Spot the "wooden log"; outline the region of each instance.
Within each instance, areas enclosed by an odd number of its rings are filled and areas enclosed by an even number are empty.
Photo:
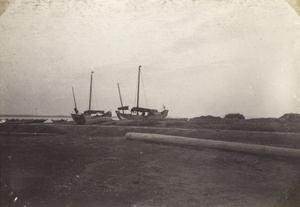
[[[287,157],[300,158],[300,149],[287,148],[267,146],[261,145],[240,143],[223,141],[219,141],[203,139],[183,137],[179,136],[163,135],[159,134],[139,133],[130,133],[132,132],[126,134],[126,138],[129,140],[137,140],[141,141],[159,143],[172,144],[184,146],[188,146],[204,148],[209,148],[230,151],[246,153],[258,155],[277,156]]]

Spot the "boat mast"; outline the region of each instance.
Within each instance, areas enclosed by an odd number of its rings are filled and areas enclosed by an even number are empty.
[[[94,72],[92,70],[91,75],[90,86],[90,90],[89,103],[89,112],[91,109],[91,103],[92,89],[92,76]]]
[[[77,115],[78,112],[76,102],[75,95],[73,87],[72,88],[73,96],[75,108],[74,109]]]
[[[139,66],[138,75],[138,85],[137,98],[137,108],[139,108],[139,94],[140,80],[140,70],[141,66]]]
[[[73,87],[72,88],[73,96],[75,108],[77,108],[76,102],[75,95]]]
[[[121,107],[123,108],[123,106],[121,94],[120,90],[119,83],[117,83],[118,86],[119,96],[121,104]],[[122,110],[123,114],[124,113],[124,109],[122,109]]]

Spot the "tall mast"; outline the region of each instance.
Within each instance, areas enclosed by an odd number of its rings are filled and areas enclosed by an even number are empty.
[[[123,107],[123,106],[121,94],[120,90],[119,83],[117,84],[118,86],[119,96],[121,104],[122,109]],[[124,110],[122,110],[123,112],[124,114]]]
[[[139,94],[140,80],[140,70],[141,66],[139,66],[138,75],[138,86],[137,99],[137,108],[139,108]]]
[[[91,110],[91,103],[92,89],[92,76],[94,72],[92,70],[91,75],[90,86],[90,90],[89,103],[89,110]]]
[[[74,109],[75,113],[78,114],[78,112],[76,102],[75,95],[73,87],[72,88],[73,96],[75,108]]]
[[[72,88],[73,96],[75,108],[77,108],[76,102],[75,95],[73,87]]]

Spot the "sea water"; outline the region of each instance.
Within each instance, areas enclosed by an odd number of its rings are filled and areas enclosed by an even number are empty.
[[[26,115],[0,115],[0,120],[7,119],[48,119],[43,123],[52,123],[51,119],[52,120],[56,120],[67,119],[68,121],[72,121],[72,117],[70,116],[61,115],[55,116],[50,116],[44,115],[46,116],[40,115],[42,116]]]
[[[46,116],[48,115],[43,116],[43,115],[38,116],[34,115],[0,115],[0,121],[4,119],[48,119],[43,123],[52,123],[52,120],[56,120],[67,119],[68,121],[72,121],[73,120],[71,116],[63,115],[58,115],[56,116],[52,115],[52,116],[50,115]],[[112,116],[112,120],[118,120],[117,116]]]

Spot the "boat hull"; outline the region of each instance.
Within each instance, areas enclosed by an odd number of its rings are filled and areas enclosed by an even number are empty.
[[[116,111],[116,113],[119,119],[122,120],[141,120],[152,119],[150,120],[157,119],[162,119],[166,118],[168,114],[168,110],[164,110],[161,112],[157,112],[154,114],[142,115],[131,114],[121,113],[120,111]]]
[[[51,121],[54,123],[65,123],[69,120],[68,119],[54,120],[52,119]]]
[[[47,119],[34,119],[32,123],[43,123],[47,121]]]
[[[110,111],[103,114],[104,115],[99,115],[93,116],[90,114],[71,114],[73,120],[79,125],[88,125],[100,123],[107,122],[112,120],[111,116],[112,116],[111,112]]]

